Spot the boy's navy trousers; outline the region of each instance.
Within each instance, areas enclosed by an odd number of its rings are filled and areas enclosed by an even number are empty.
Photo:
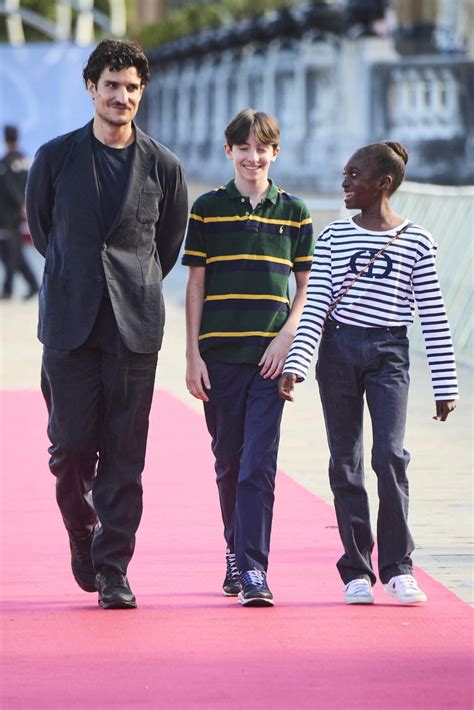
[[[206,363],[212,388],[206,392],[210,401],[204,404],[207,426],[212,438],[212,448],[215,458],[215,467],[226,543],[231,552],[235,552],[237,565],[240,571],[255,569],[267,571],[273,510],[275,481],[281,419],[284,403],[278,394],[278,380],[264,379],[260,374],[260,367],[252,364],[235,364],[210,360]]]

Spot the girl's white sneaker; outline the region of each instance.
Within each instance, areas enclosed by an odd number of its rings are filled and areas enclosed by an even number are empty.
[[[384,585],[386,593],[395,598],[399,603],[404,604],[422,603],[427,601],[427,595],[419,588],[414,576],[407,574],[393,576],[388,583]]]
[[[373,604],[374,602],[372,588],[369,581],[365,578],[357,578],[350,581],[344,588],[344,600],[346,604]]]

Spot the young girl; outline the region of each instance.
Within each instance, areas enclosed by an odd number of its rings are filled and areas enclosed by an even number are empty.
[[[407,524],[408,504],[408,483],[406,471],[410,456],[403,446],[409,383],[409,361],[407,329],[413,322],[415,301],[421,322],[432,379],[436,408],[436,420],[444,422],[455,407],[458,391],[452,342],[435,266],[436,246],[430,233],[394,212],[389,199],[403,181],[408,155],[400,143],[385,141],[356,150],[344,169],[343,189],[346,208],[361,210],[356,216],[330,223],[320,235],[315,248],[306,302],[293,343],[286,360],[279,386],[280,397],[292,401],[294,383],[304,380],[317,343],[321,338],[316,373],[325,420],[330,455],[329,474],[344,553],[336,565],[344,583],[345,602],[349,604],[373,604],[372,586],[376,580],[371,560],[374,543],[370,524],[368,498],[364,485],[363,444],[362,438],[364,394],[370,412],[373,433],[372,466],[377,475],[379,503],[377,527],[379,576],[387,592],[403,604],[427,601],[413,576],[411,554],[415,545]]]

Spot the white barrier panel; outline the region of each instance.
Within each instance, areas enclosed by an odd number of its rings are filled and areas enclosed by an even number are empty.
[[[92,118],[93,112],[90,98],[85,88],[82,77],[83,67],[93,47],[80,47],[65,43],[58,44],[46,43],[28,44],[18,48],[0,44],[0,128],[6,124],[13,124],[19,128],[21,149],[31,158],[44,142],[79,127]]]
[[[409,183],[404,183],[393,199],[393,205],[396,210],[429,230],[438,244],[437,267],[454,342],[457,362],[472,366],[473,338],[473,292],[472,269],[473,217],[474,187],[456,187]],[[413,347],[420,349],[424,348],[421,330],[418,324],[413,328],[411,336]]]

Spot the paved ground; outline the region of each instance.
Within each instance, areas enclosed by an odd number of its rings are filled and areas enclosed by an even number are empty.
[[[473,602],[472,534],[473,530],[472,443],[472,369],[464,367],[459,370],[462,398],[456,411],[446,423],[433,422],[434,407],[429,372],[424,354],[412,353],[411,392],[406,441],[406,448],[411,452],[410,477],[411,501],[410,522],[417,546],[414,562],[451,589],[463,600]],[[312,377],[297,388],[295,403],[285,405],[279,463],[280,468],[325,500],[331,502],[332,497],[327,478],[328,453],[323,420],[316,383]],[[184,383],[184,326],[183,309],[170,298],[168,302],[168,317],[165,343],[159,362],[158,383],[184,399],[189,405],[201,411],[201,404],[187,393]],[[371,495],[371,507],[374,525],[377,509],[376,478],[370,467],[370,418],[366,427],[367,484]]]
[[[473,499],[472,476],[472,368],[459,367],[462,398],[456,411],[445,424],[431,420],[434,410],[428,368],[424,354],[412,353],[412,383],[406,444],[413,457],[410,466],[411,501],[410,522],[417,545],[414,562],[451,589],[461,598],[472,603],[473,576],[472,563],[472,509]],[[279,464],[282,469],[325,500],[332,501],[327,478],[327,449],[321,411],[316,386],[312,377],[298,387],[296,402],[285,407]],[[0,388],[38,388],[41,348],[35,337],[37,302],[21,300],[22,284],[17,284],[16,300],[0,302],[1,351]],[[182,399],[191,407],[201,411],[201,404],[189,396],[184,385],[184,319],[183,304],[186,269],[178,265],[167,281],[167,322],[164,347],[160,355],[157,383]],[[370,491],[374,521],[377,510],[375,476],[370,469],[370,420],[367,424],[367,484]],[[39,269],[40,261],[30,254]]]

